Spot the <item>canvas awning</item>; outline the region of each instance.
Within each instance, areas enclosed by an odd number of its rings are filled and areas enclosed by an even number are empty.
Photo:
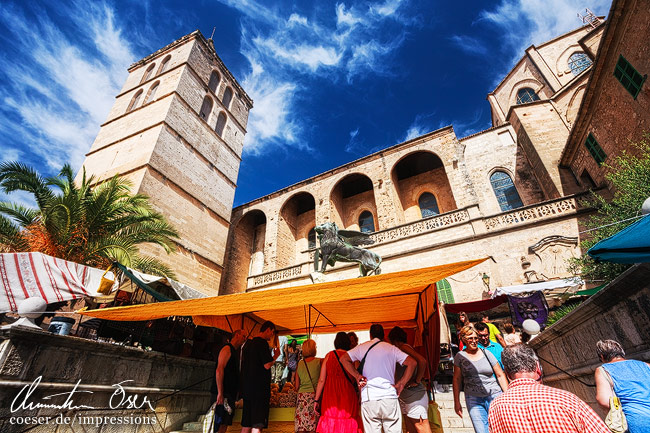
[[[16,312],[21,301],[31,297],[40,297],[48,304],[91,296],[99,296],[98,289],[103,275],[106,271],[53,257],[37,252],[26,252],[22,253],[0,253],[0,313],[9,312]],[[115,278],[111,272],[107,272],[106,277],[111,279]]]
[[[602,261],[631,264],[635,263],[650,262],[650,215],[647,215],[638,221],[606,239],[602,240],[588,250],[588,254],[597,261]]]
[[[584,282],[582,279],[576,277],[570,278],[553,280],[531,283],[509,286],[497,287],[492,296],[492,298],[503,295],[515,295],[539,291],[559,290],[563,289],[566,291],[576,291],[583,286]]]
[[[423,329],[426,322],[436,310],[436,291],[435,282],[484,262],[485,258],[425,268],[340,281],[336,281],[292,287],[261,290],[239,294],[187,300],[101,309],[79,312],[85,315],[108,320],[148,320],[176,316],[192,316],[195,324],[229,329],[235,323],[246,320],[258,322],[271,319],[282,333],[301,333],[307,331],[307,322],[312,333],[321,333],[365,329],[369,323],[382,323],[387,326],[417,327]]]

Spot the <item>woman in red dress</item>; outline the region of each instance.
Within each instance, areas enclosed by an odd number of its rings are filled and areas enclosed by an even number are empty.
[[[338,332],[334,342],[335,350],[327,354],[324,359],[315,396],[317,403],[322,398],[320,405],[320,418],[316,432],[321,433],[363,433],[363,429],[360,414],[359,398],[353,384],[354,379],[345,372],[339,360],[350,348],[350,340],[346,332]]]

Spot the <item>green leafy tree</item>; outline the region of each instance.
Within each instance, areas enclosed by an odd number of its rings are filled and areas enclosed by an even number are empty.
[[[606,166],[610,169],[605,177],[610,181],[614,191],[613,199],[609,200],[601,195],[594,193],[588,204],[596,208],[596,212],[588,218],[584,225],[589,230],[587,239],[581,241],[581,246],[585,252],[599,241],[613,235],[627,226],[637,221],[642,204],[650,195],[650,134],[645,133],[640,141],[636,143],[631,143],[631,150],[622,152],[612,163]],[[586,280],[608,282],[620,275],[630,265],[607,262],[596,262],[586,254],[581,257],[570,260],[570,268],[575,273],[580,273]]]
[[[144,272],[173,277],[173,271],[157,259],[139,254],[139,247],[145,244],[159,245],[168,253],[174,252],[178,233],[161,214],[153,210],[146,195],[131,194],[131,183],[117,176],[94,185],[94,177],[87,178],[84,170],[81,181],[75,185],[73,171],[69,165],[65,165],[57,176],[45,178],[29,166],[16,162],[0,163],[0,188],[7,194],[18,191],[28,192],[33,195],[37,208],[32,208],[9,202],[0,202],[0,252],[37,251],[67,260],[105,269],[113,260]]]

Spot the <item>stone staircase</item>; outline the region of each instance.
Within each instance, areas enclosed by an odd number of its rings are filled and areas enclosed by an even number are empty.
[[[438,384],[435,389],[435,399],[439,407],[443,429],[445,433],[474,433],[474,430],[466,408],[463,393],[461,393],[461,398],[460,398],[463,409],[463,416],[461,419],[454,411],[453,393],[450,385],[447,390]]]
[[[475,433],[465,405],[464,397],[461,393],[461,401],[463,408],[463,416],[461,419],[454,411],[453,394],[450,387],[446,390],[442,386],[436,386],[435,399],[439,407],[444,433]],[[182,430],[170,432],[171,433],[180,433],[201,432],[204,415],[201,415],[197,421],[184,423]],[[283,431],[285,430],[293,432],[293,423],[287,426],[269,426],[271,431]],[[239,432],[241,428],[239,424],[236,423],[228,429],[228,433],[235,432]]]

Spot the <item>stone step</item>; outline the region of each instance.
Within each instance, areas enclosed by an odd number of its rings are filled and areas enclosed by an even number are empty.
[[[189,422],[183,423],[183,432],[201,432],[203,428],[203,422],[201,421],[195,421],[193,422]]]

